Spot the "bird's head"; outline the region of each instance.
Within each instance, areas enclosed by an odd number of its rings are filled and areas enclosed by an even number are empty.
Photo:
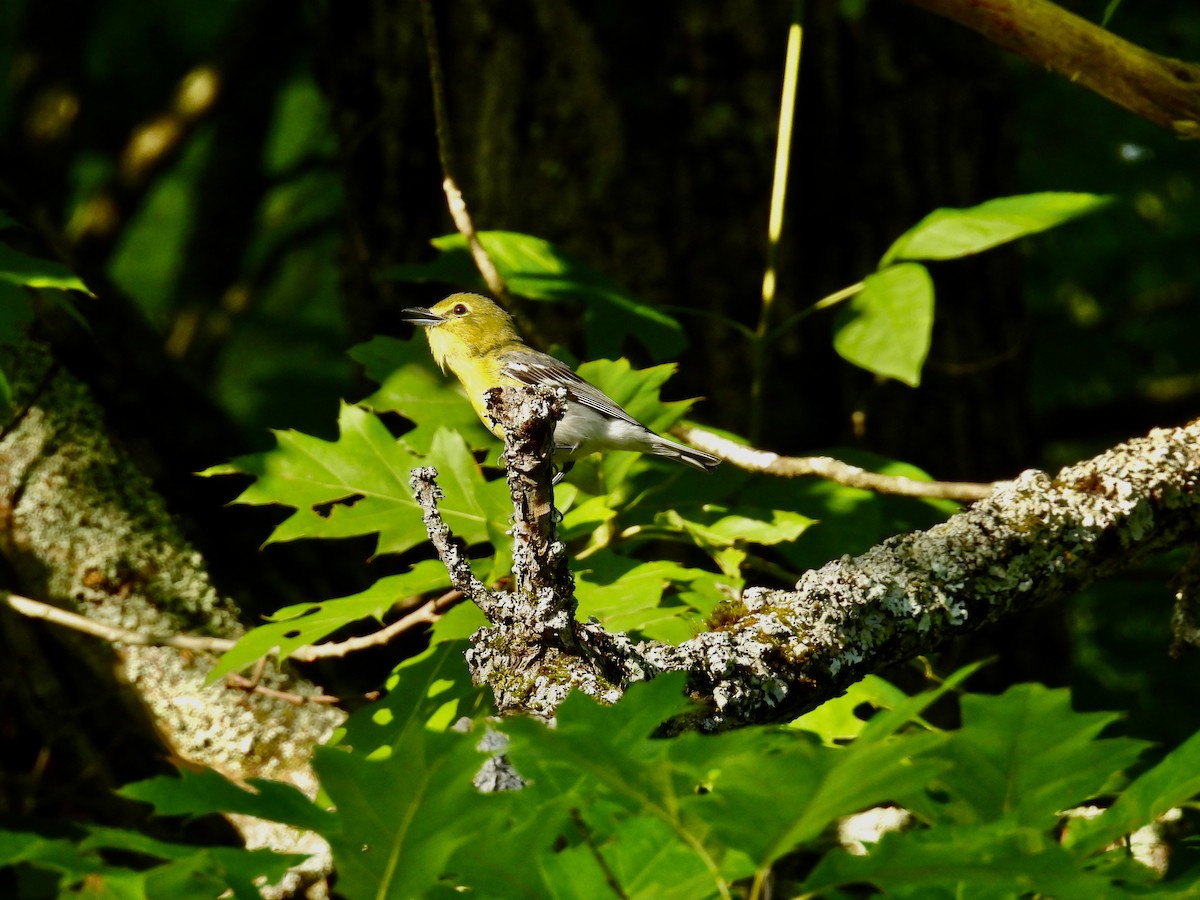
[[[456,357],[471,357],[482,356],[503,345],[521,340],[510,315],[489,298],[473,293],[455,293],[428,308],[415,307],[402,310],[402,320],[425,327],[433,358],[444,371],[449,360]]]

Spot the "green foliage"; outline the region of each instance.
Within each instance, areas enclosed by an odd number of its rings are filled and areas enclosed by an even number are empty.
[[[267,542],[314,538],[335,538],[378,534],[378,553],[398,553],[422,543],[426,536],[408,480],[411,469],[428,463],[395,439],[377,417],[357,406],[343,405],[339,422],[340,438],[332,442],[291,431],[276,433],[278,448],[209,468],[202,475],[250,474],[256,479],[235,501],[250,505],[278,504],[295,511],[273,531]],[[440,508],[448,525],[469,544],[486,540],[494,534],[493,526],[508,516],[507,495],[502,484],[486,482],[464,441],[458,434],[442,429],[434,436],[429,456],[440,464],[440,483],[447,495]]]
[[[17,867],[17,889],[13,900],[51,896],[84,896],[122,900],[151,900],[168,897],[184,900],[207,900],[227,894],[240,900],[258,900],[261,896],[254,883],[261,878],[272,884],[283,878],[289,867],[304,861],[304,856],[279,854],[264,850],[182,845],[156,840],[134,831],[98,827],[82,829],[68,838],[44,836],[31,831],[0,831],[0,868]],[[155,860],[154,864],[140,868],[112,863],[105,856],[111,850]]]
[[[608,277],[577,260],[547,241],[530,235],[500,231],[480,232],[478,236],[512,293],[539,300],[574,301],[582,302],[589,357],[620,356],[625,337],[636,337],[653,359],[668,359],[681,352],[685,342],[680,324],[667,314],[637,301]],[[486,290],[463,237],[457,233],[436,238],[431,243],[440,253],[431,263],[394,267],[384,272],[381,277],[409,281],[433,281],[475,291]]]
[[[933,328],[934,293],[932,280],[924,267],[913,262],[886,267],[864,278],[864,288],[839,310],[835,323],[834,348],[843,359],[877,374],[895,378],[912,386],[920,384],[920,373],[929,348]]]
[[[941,208],[932,212],[898,238],[881,259],[878,270],[865,278],[861,288],[839,312],[834,324],[834,348],[842,358],[871,372],[916,386],[931,342],[934,313],[934,285],[924,265],[902,260],[949,260],[975,254],[1048,229],[1106,207],[1112,198],[1090,194],[1050,192],[999,198],[965,209]]]
[[[843,701],[840,715],[811,714],[786,727],[757,727],[715,735],[660,736],[662,723],[689,711],[681,675],[633,686],[614,708],[574,694],[559,708],[556,727],[517,717],[492,724],[508,738],[505,756],[527,783],[521,790],[483,795],[471,783],[486,758],[477,747],[489,707],[464,677],[459,646],[443,645],[397,668],[383,700],[352,715],[333,746],[319,750],[316,763],[325,799],[315,805],[290,788],[255,781],[248,792],[210,772],[149,780],[123,792],[152,803],[159,814],[200,815],[220,808],[316,829],[333,847],[339,890],[347,898],[441,896],[463,891],[482,897],[540,896],[759,897],[769,877],[780,895],[829,896],[864,884],[897,896],[1117,896],[1130,889],[1156,896],[1184,896],[1196,878],[1186,874],[1161,881],[1118,849],[1103,850],[1118,838],[1199,792],[1195,746],[1181,748],[1131,782],[1105,815],[1072,824],[1063,843],[1055,833],[1062,810],[1120,790],[1120,776],[1142,747],[1135,742],[1100,736],[1112,715],[1073,712],[1064,692],[1023,684],[999,696],[960,694],[962,726],[951,730],[934,729],[921,718],[933,703],[953,695],[975,667],[961,671],[935,689],[909,697],[877,680]],[[271,867],[262,854],[163,845],[131,832],[94,832],[82,844],[25,833],[0,832],[0,861],[53,872],[65,882],[91,876],[133,879],[188,877],[241,890],[242,877]],[[830,839],[841,817],[891,803],[916,814],[909,826],[851,853]],[[96,847],[119,846],[170,862],[143,872],[118,870],[93,855]]]
[[[77,318],[78,314],[59,292],[73,290],[91,295],[84,283],[67,268],[59,263],[30,256],[0,241],[0,344],[17,341],[23,336],[33,317],[33,300],[38,295]],[[11,387],[4,369],[0,366],[0,415],[7,419],[7,412],[12,402]],[[19,223],[0,211],[0,231],[17,227]]]
[[[897,260],[947,260],[978,253],[1017,239],[1040,232],[1104,208],[1112,201],[1110,197],[1082,194],[1048,192],[999,198],[965,209],[939,209],[929,214],[895,241],[881,260],[881,268]]]

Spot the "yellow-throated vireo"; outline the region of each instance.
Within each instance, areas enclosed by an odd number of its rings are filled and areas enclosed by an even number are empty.
[[[430,308],[413,307],[401,311],[403,320],[425,327],[432,355],[444,373],[448,367],[464,386],[477,415],[494,434],[503,440],[503,429],[490,421],[485,412],[484,395],[488,389],[501,386],[542,385],[566,389],[566,409],[554,432],[555,457],[565,457],[569,462],[598,450],[629,450],[676,459],[703,470],[716,466],[720,459],[653,433],[628,414],[600,390],[583,379],[558,359],[530,348],[522,340],[510,315],[489,298],[473,293],[455,293]]]

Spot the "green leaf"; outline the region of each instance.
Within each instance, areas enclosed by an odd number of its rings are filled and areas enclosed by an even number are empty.
[[[907,698],[904,692],[885,680],[875,675],[868,675],[861,681],[853,685],[841,696],[826,702],[814,710],[792,721],[788,727],[817,734],[828,746],[838,746],[838,742],[856,738],[867,725],[867,721],[856,714],[856,710],[864,706],[885,709],[893,708]]]
[[[65,290],[76,290],[91,295],[91,293],[81,280],[65,266],[59,263],[30,256],[0,242],[0,281],[16,286],[40,288],[53,288]]]
[[[476,736],[433,732],[417,727],[407,729],[385,758],[368,760],[339,748],[318,748],[313,762],[323,788],[335,805],[339,827],[327,836],[333,851],[339,891],[345,897],[385,900],[426,896],[440,881],[456,848],[492,831],[492,806],[475,789],[471,780],[483,761],[475,748]]]
[[[556,897],[588,900],[592,898],[614,896],[612,883],[620,887],[622,897],[645,900],[692,900],[717,896],[713,876],[690,846],[660,820],[651,818],[635,818],[617,822],[608,838],[597,846],[581,843],[556,853],[543,855],[543,865],[547,884],[553,886]],[[601,868],[596,859],[597,853],[603,858],[606,868]]]
[[[970,255],[1025,236],[1046,230],[1075,218],[1098,211],[1112,202],[1112,197],[1083,193],[1063,193],[1047,192],[993,199],[977,206],[963,209],[943,208],[933,211],[895,241],[879,263],[881,269],[898,259],[921,260],[944,260]]]
[[[627,336],[638,339],[655,360],[676,356],[685,346],[682,328],[675,319],[658,309],[639,302],[608,277],[577,260],[549,242],[529,235],[502,231],[486,231],[477,235],[512,292],[533,299],[560,301],[567,300],[583,302],[588,355],[595,357],[616,357],[622,354],[622,343]],[[432,244],[440,253],[431,263],[394,267],[382,273],[381,278],[408,281],[437,281],[476,291],[486,291],[463,237],[457,233],[433,239]]]
[[[559,815],[570,809],[598,843],[607,845],[612,834],[623,822],[651,819],[663,823],[672,836],[671,856],[680,847],[686,847],[699,866],[686,866],[687,871],[706,870],[708,890],[693,894],[704,897],[723,881],[721,848],[707,844],[707,829],[701,821],[682,814],[681,801],[695,792],[699,779],[692,765],[675,765],[670,757],[678,740],[660,740],[652,737],[661,723],[688,708],[683,695],[684,678],[674,674],[631,686],[617,706],[606,708],[579,694],[573,694],[559,707],[554,730],[528,718],[504,720],[503,729],[510,738],[508,757],[542,797],[552,798]],[[735,873],[738,878],[750,873],[744,865]],[[677,857],[671,865],[683,868]],[[550,849],[531,846],[530,851]]]
[[[687,580],[690,570],[668,561],[642,562],[609,552],[602,551],[588,557],[576,568],[576,593],[581,618],[596,617],[608,630],[623,631],[639,628],[646,620],[650,611],[657,609],[666,587]]]
[[[213,813],[237,813],[292,825],[299,828],[323,832],[331,828],[331,815],[317,806],[298,789],[282,782],[253,778],[248,780],[245,788],[235,784],[211,769],[196,771],[180,768],[177,777],[160,776],[127,785],[118,791],[122,796],[151,804],[158,815],[196,817]]]
[[[59,874],[59,896],[81,896],[119,900],[155,900],[162,897],[203,900],[232,893],[239,900],[258,900],[261,896],[254,884],[261,877],[271,884],[282,878],[289,868],[304,861],[305,856],[229,847],[200,847],[159,841],[137,832],[113,828],[90,827],[81,840],[75,842],[24,832],[0,831],[0,868],[20,863]],[[100,850],[119,850],[168,861],[140,872],[107,863]]]
[[[494,820],[505,806],[476,791],[472,781],[484,760],[477,748],[479,734],[460,734],[446,729],[461,715],[484,717],[490,710],[483,701],[484,692],[472,685],[462,657],[463,646],[442,644],[400,665],[389,679],[385,699],[355,711],[337,735],[337,746],[317,749],[314,764],[323,789],[336,807],[334,827],[325,832],[333,850],[340,894],[347,897],[402,898],[427,896],[439,884],[455,849],[484,835],[503,830]]]
[[[728,547],[738,544],[772,545],[795,540],[814,522],[809,517],[785,510],[771,509],[746,505],[732,509],[714,504],[705,503],[687,505],[661,512],[655,518],[655,523],[669,529],[689,534],[698,545],[714,548]]]
[[[721,842],[748,855],[761,870],[797,848],[812,847],[839,817],[887,802],[901,803],[922,793],[941,763],[920,757],[945,739],[936,733],[912,733],[879,743],[857,742],[843,749],[824,746],[801,732],[762,732],[755,740],[719,735],[717,748],[705,747],[701,738],[687,735],[674,741],[672,756],[676,760],[691,752],[715,774],[708,792],[682,798],[681,808],[707,822]],[[738,752],[727,752],[720,744],[727,744]]]
[[[436,645],[398,665],[386,682],[387,691],[383,698],[354,712],[335,736],[337,746],[350,748],[363,757],[382,757],[391,753],[409,731],[419,728],[430,728],[440,731],[462,716],[475,716],[490,709],[485,702],[489,692],[473,685],[463,657],[465,643]]]
[[[428,459],[418,458],[396,441],[376,415],[354,406],[343,405],[339,419],[340,437],[333,442],[291,431],[276,432],[277,448],[206,469],[201,475],[250,474],[257,478],[234,502],[253,505],[278,504],[296,510],[274,530],[267,542],[287,541],[302,538],[333,538],[378,534],[377,553],[400,553],[427,540],[420,510],[409,488],[409,473],[414,466],[436,464],[445,498],[439,505],[443,518],[459,538],[472,545],[498,535],[509,513],[507,488],[503,481],[486,482],[461,436],[443,430],[436,433]]]
[[[954,765],[939,777],[939,786],[950,798],[944,806],[926,800],[915,808],[933,819],[947,818],[966,824],[1010,818],[1020,824],[1048,829],[1057,821],[1058,812],[1098,795],[1114,773],[1131,764],[1147,745],[1131,739],[1097,740],[1097,735],[1120,716],[1110,713],[1080,713],[1072,711],[1068,690],[1050,690],[1039,684],[1021,684],[998,696],[967,694],[961,699],[963,724],[939,755]]]
[[[934,301],[933,284],[926,269],[915,262],[886,267],[864,279],[864,289],[839,308],[835,319],[834,348],[845,360],[877,374],[894,378],[912,386],[919,385],[921,368],[928,353],[932,332]]]
[[[390,337],[379,336],[366,343],[352,348],[349,355],[363,366],[365,375],[380,385],[379,389],[359,403],[377,411],[394,411],[415,423],[416,427],[402,436],[403,441],[419,453],[428,453],[438,427],[457,432],[472,449],[493,448],[497,441],[479,420],[457,379],[439,372],[423,339],[404,342]]]
[[[281,658],[288,658],[300,648],[316,643],[346,625],[365,618],[373,618],[381,622],[385,613],[395,604],[441,588],[448,589],[449,581],[445,568],[437,560],[417,562],[409,572],[382,578],[364,591],[350,596],[316,603],[303,603],[282,608],[270,616],[270,621],[253,629],[244,635],[223,655],[207,677],[209,683],[257,661],[277,648]]]
[[[911,724],[921,722],[920,717],[925,710],[942,697],[955,690],[976,672],[986,665],[987,661],[979,661],[959,668],[934,688],[902,699],[872,717],[860,733],[859,741],[863,743],[884,741]]]
[[[1063,843],[1080,853],[1095,852],[1156,819],[1168,810],[1191,800],[1200,794],[1200,733],[1196,733],[1156,765],[1144,772],[1128,785],[1109,809],[1096,818],[1071,822]]]
[[[1031,896],[1053,897],[1062,900],[1093,900],[1100,897],[1122,896],[1108,879],[1078,868],[1073,858],[1044,831],[1019,826],[1009,820],[984,826],[942,826],[931,829],[887,834],[863,856],[854,856],[838,848],[825,856],[802,885],[806,895],[829,896],[839,887],[869,883],[890,894],[908,897],[942,897],[1003,898]]]

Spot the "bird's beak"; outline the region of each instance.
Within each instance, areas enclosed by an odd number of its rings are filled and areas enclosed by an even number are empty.
[[[430,309],[421,307],[412,307],[401,310],[401,319],[406,322],[421,326],[437,326],[447,321],[442,317],[432,312]]]

